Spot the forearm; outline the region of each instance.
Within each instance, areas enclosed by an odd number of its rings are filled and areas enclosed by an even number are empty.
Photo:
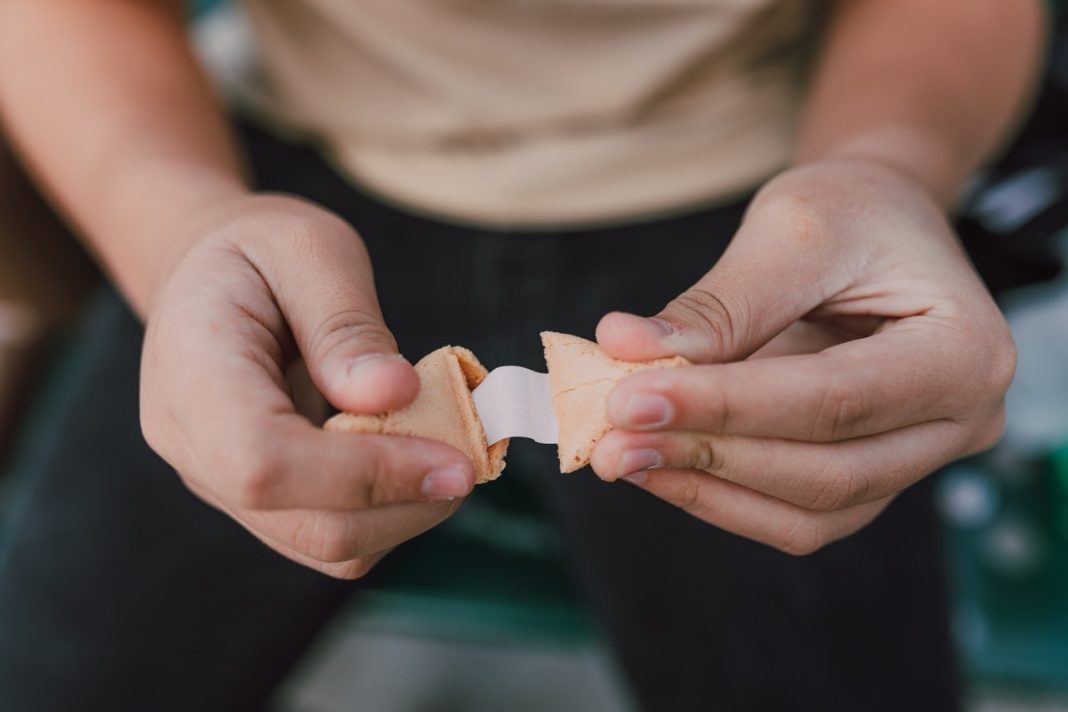
[[[88,242],[138,311],[145,315],[160,282],[193,237],[192,221],[246,190],[224,123],[185,41],[179,2],[116,0],[11,0],[0,4],[0,115],[14,142],[53,199]]]
[[[801,163],[832,157],[864,157],[887,164],[916,178],[942,205],[951,205],[964,179],[1009,135],[1026,107],[1041,61],[1044,19],[1040,0],[938,0],[841,0],[836,4],[813,75],[801,123],[796,162]]]

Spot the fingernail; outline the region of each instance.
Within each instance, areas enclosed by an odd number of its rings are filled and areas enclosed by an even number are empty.
[[[639,471],[626,476],[621,479],[635,485],[641,485],[647,480],[648,476],[647,471]]]
[[[639,477],[644,481],[645,471],[660,467],[662,463],[662,458],[659,452],[650,448],[642,448],[623,451],[617,463],[617,476],[632,481],[634,477]]]
[[[363,354],[349,361],[345,370],[346,376],[351,377],[356,374],[362,369],[368,369],[368,366],[372,366],[376,363],[392,361],[407,361],[402,355],[394,353],[380,353],[376,352]]]
[[[674,326],[668,321],[658,317],[649,317],[645,319],[653,328],[659,337],[670,336],[674,330]]]
[[[469,478],[464,468],[457,464],[435,469],[428,474],[423,481],[422,492],[429,500],[450,500],[468,495],[472,486]]]
[[[669,422],[672,412],[671,403],[664,397],[660,395],[647,393],[635,393],[629,397],[624,406],[622,414],[622,427],[653,427],[665,425]]]

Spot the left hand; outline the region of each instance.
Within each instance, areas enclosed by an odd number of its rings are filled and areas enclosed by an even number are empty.
[[[710,272],[652,319],[621,313],[606,314],[597,330],[598,341],[612,356],[633,361],[681,354],[700,366],[639,372],[618,384],[606,402],[614,428],[596,448],[591,463],[602,480],[625,478],[708,523],[794,554],[808,554],[863,527],[881,512],[897,493],[947,462],[992,447],[1003,431],[1003,398],[1015,370],[1015,349],[1007,324],[968,261],[940,208],[913,180],[891,169],[871,162],[842,160],[810,164],[786,171],[768,183],[754,199],[728,251]]]

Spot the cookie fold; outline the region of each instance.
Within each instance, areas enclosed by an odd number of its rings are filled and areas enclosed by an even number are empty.
[[[624,377],[642,370],[689,365],[689,361],[680,356],[643,362],[629,362],[610,357],[597,343],[572,335],[548,331],[541,334],[548,371],[551,400],[557,418],[559,435],[558,452],[561,472],[567,473],[575,471],[587,465],[597,442],[612,429],[607,416],[605,404],[607,396],[617,382]]]
[[[331,418],[324,426],[327,430],[369,434],[384,434],[426,438],[446,443],[464,452],[474,464],[477,485],[497,478],[503,470],[508,443],[507,438],[489,447],[470,392],[487,376],[487,371],[469,349],[453,346],[446,346],[431,352],[414,365],[422,384],[415,400],[405,408],[384,414],[370,415],[342,413]]]

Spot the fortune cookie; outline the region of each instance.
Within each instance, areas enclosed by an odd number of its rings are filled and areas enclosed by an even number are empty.
[[[467,454],[474,464],[476,485],[498,478],[503,469],[508,443],[507,439],[488,446],[482,424],[477,414],[471,392],[486,377],[487,372],[471,351],[461,347],[447,346],[431,352],[414,366],[421,380],[420,390],[415,400],[403,409],[378,415],[342,413],[331,418],[324,426],[327,430],[369,434],[384,434],[426,438],[446,443]]]
[[[643,362],[629,362],[612,358],[596,343],[571,335],[553,332],[541,332],[547,366],[551,400],[558,424],[558,450],[561,472],[567,473],[575,471],[587,465],[597,442],[612,429],[606,414],[606,398],[616,383],[624,377],[642,370],[689,365],[689,361],[680,356]]]

